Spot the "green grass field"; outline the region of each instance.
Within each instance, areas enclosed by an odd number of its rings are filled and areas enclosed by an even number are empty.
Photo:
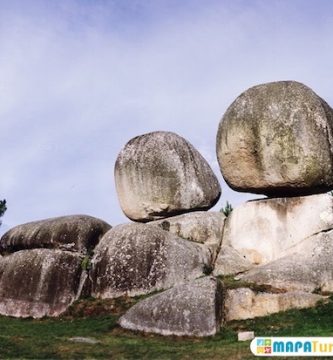
[[[251,359],[256,357],[251,355],[249,348],[249,342],[236,342],[237,330],[254,330],[257,336],[333,336],[333,298],[326,304],[321,304],[312,309],[290,311],[254,320],[238,321],[231,322],[218,334],[214,337],[201,339],[195,338],[164,337],[150,334],[142,334],[123,330],[117,324],[117,320],[122,313],[136,301],[131,299],[106,300],[106,301],[89,299],[80,301],[73,305],[65,315],[57,319],[46,318],[40,320],[0,317],[0,359],[152,359]],[[72,337],[87,337],[96,339],[99,343],[95,344],[76,343],[68,340]]]

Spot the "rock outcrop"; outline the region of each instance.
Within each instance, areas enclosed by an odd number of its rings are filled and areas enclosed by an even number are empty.
[[[211,212],[199,211],[168,218],[161,220],[150,222],[149,225],[157,225],[164,230],[169,231],[179,237],[188,240],[204,244],[209,247],[214,256],[221,244],[225,220],[226,218],[224,214],[220,212]]]
[[[333,264],[332,260],[333,256],[333,230],[317,234],[302,241],[289,250],[287,255],[282,254],[281,258],[264,265],[258,266],[239,276],[243,280],[254,283],[264,285],[268,285],[286,291],[299,291],[312,292],[333,293]]]
[[[105,234],[95,250],[95,255],[92,260],[92,269],[90,274],[92,281],[92,295],[101,298],[113,298],[125,295],[133,296],[151,293],[156,290],[166,289],[190,279],[194,279],[202,275],[206,268],[211,268],[211,256],[209,250],[203,245],[187,241],[157,227],[144,224],[126,224],[117,226]]]
[[[85,215],[74,215],[47,219],[28,223],[17,226],[11,229],[3,235],[0,241],[0,253],[12,253],[16,251],[28,249],[40,248],[59,249],[69,251],[79,252],[83,254],[89,253],[96,246],[100,239],[112,226],[99,219]]]
[[[253,263],[258,264],[262,264],[279,258],[295,245],[304,239],[317,233],[328,230],[333,228],[333,196],[326,194],[321,194],[309,196],[299,197],[266,199],[250,201],[235,208],[230,215],[225,225],[223,244],[230,245],[234,248],[243,256]]]
[[[198,336],[198,337],[214,335],[219,330],[223,320],[223,304],[224,296],[222,283],[218,280],[212,277],[205,277],[200,279],[177,286],[162,293],[150,297],[136,304],[124,315],[120,318],[119,323],[122,327],[133,330],[156,333],[164,335],[191,336]]]
[[[259,292],[257,293],[248,288],[239,288],[237,289],[233,289],[227,290],[225,300],[225,313],[226,321],[249,319],[265,316],[275,313],[285,311],[291,309],[296,309],[312,307],[316,305],[320,301],[324,301],[326,298],[320,295],[302,292],[274,293]]]
[[[115,178],[117,193],[121,207],[126,216],[132,220],[146,222],[196,210],[208,210],[218,201],[221,191],[218,181],[212,170],[206,161],[194,147],[183,138],[174,133],[158,131],[142,135],[134,138],[127,143],[118,156],[115,166]]]
[[[40,318],[46,316],[57,316],[63,312],[79,297],[81,288],[82,272],[81,266],[82,256],[74,253],[60,250],[38,249],[33,250],[22,250],[0,258],[0,314],[5,315],[19,317],[29,317]]]
[[[255,86],[242,93],[229,107],[220,123],[217,136],[217,155],[223,177],[232,189],[243,192],[249,192],[278,197],[305,195],[323,192],[333,189],[333,112],[330,106],[305,85],[294,81],[281,81]]]

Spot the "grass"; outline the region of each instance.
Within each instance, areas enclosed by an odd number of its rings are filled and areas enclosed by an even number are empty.
[[[249,288],[250,289],[256,293],[260,292],[277,293],[283,293],[287,291],[283,290],[274,287],[270,285],[268,285],[262,284],[264,285],[248,282],[241,279],[236,280],[235,276],[233,275],[228,275],[226,276],[216,276],[221,280],[222,280],[225,287],[227,289]]]
[[[0,359],[7,359],[155,359],[251,359],[256,357],[251,355],[249,348],[249,342],[236,342],[237,332],[241,330],[253,330],[257,336],[333,336],[333,299],[312,309],[294,310],[252,320],[230,322],[220,333],[213,337],[203,339],[197,338],[162,337],[158,335],[137,333],[121,329],[117,324],[118,317],[139,299],[122,298],[114,300],[96,300],[90,299],[78,301],[65,315],[57,319],[47,318],[39,320],[0,317]],[[97,344],[74,343],[68,340],[72,337],[88,337],[98,340]]]

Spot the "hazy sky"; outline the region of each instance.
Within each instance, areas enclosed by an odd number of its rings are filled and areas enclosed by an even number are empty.
[[[260,1],[250,0],[89,0],[0,0],[0,134],[1,152],[0,199],[7,198],[8,206],[0,232],[21,223],[56,216],[82,213],[102,218],[112,225],[127,221],[120,209],[115,191],[113,169],[117,155],[125,143],[134,136],[156,130],[174,131],[189,140],[206,158],[221,181],[223,194],[217,208],[221,207],[228,200],[236,205],[248,199],[251,195],[233,193],[222,180],[215,156],[215,139],[219,121],[228,106],[244,90],[259,83],[290,79],[302,82],[309,86],[333,106],[333,1],[315,0],[264,0]]]

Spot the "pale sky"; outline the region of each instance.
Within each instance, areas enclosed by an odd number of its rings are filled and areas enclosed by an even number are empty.
[[[18,224],[50,217],[74,214],[86,214],[99,217],[113,225],[127,221],[119,206],[115,190],[113,171],[115,159],[125,143],[133,137],[150,131],[163,130],[176,132],[192,143],[209,162],[222,184],[222,197],[215,209],[221,208],[227,200],[235,206],[255,196],[232,192],[223,181],[216,161],[215,144],[218,123],[229,105],[243,90],[260,83],[282,80],[297,80],[309,86],[332,106],[333,102],[333,1],[327,0],[228,0],[37,0],[0,0],[0,130],[1,152],[0,199],[7,198],[8,210],[4,217],[0,233]]]

